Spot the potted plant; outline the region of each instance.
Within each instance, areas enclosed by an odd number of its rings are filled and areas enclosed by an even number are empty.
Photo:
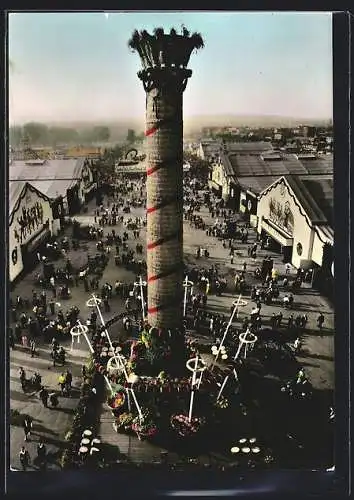
[[[206,422],[205,417],[201,417],[193,416],[190,422],[189,417],[184,414],[173,414],[170,420],[171,426],[175,432],[176,432],[182,437],[186,437],[195,436],[204,426]]]
[[[123,409],[126,399],[125,393],[122,391],[120,391],[115,394],[109,397],[107,401],[108,406],[112,409],[113,412],[120,411]]]

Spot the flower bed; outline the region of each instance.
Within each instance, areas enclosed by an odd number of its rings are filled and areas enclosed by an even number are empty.
[[[268,394],[262,376],[257,372],[255,376],[251,364],[242,359],[236,367],[238,377],[236,382],[232,376],[224,388],[223,394],[217,401],[217,396],[228,372],[220,369],[217,365],[211,370],[205,369],[200,383],[198,373],[193,402],[193,415],[190,423],[187,415],[191,399],[191,374],[186,370],[177,377],[171,374],[165,355],[169,351],[157,346],[150,351],[156,333],[146,333],[142,334],[142,340],[119,345],[113,344],[116,353],[120,352],[125,357],[127,380],[125,374],[118,369],[106,373],[107,362],[113,354],[109,346],[103,343],[96,347],[96,352],[93,357],[95,370],[107,376],[114,388],[114,394],[107,402],[115,417],[115,427],[118,432],[133,433],[140,439],[153,439],[157,436],[159,442],[173,443],[182,450],[189,449],[198,453],[213,441],[214,447],[216,442],[207,438],[218,432],[219,438],[213,450],[222,452],[228,446],[235,433],[248,431],[253,426],[263,425],[264,418],[257,419],[251,413],[253,407],[245,396],[253,390],[257,404],[257,415],[261,414],[268,405],[262,396]],[[126,389],[133,389],[139,405],[143,409],[143,418],[140,419],[133,396],[128,400]],[[195,344],[186,346],[186,351],[190,358],[195,358],[199,353]],[[142,374],[138,373],[139,367],[151,367],[153,363],[156,374],[144,370]],[[126,405],[130,401],[129,413]],[[208,420],[200,415],[208,415]]]

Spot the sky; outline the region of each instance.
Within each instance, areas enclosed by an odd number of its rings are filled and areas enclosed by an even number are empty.
[[[8,37],[9,69],[9,106],[10,124],[19,124],[28,121],[119,121],[129,118],[145,118],[145,93],[136,73],[140,68],[139,56],[128,49],[127,42],[134,29],[146,29],[151,32],[153,28],[161,26],[168,30],[172,27],[179,29],[183,23],[190,31],[199,31],[205,40],[205,48],[192,55],[188,66],[193,72],[184,94],[184,117],[191,117],[205,115],[273,115],[300,118],[331,119],[332,112],[332,18],[330,13],[198,12],[153,13],[121,12],[24,13],[9,13]]]

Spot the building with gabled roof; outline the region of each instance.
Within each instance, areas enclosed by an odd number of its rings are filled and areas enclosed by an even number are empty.
[[[281,176],[293,175],[300,176],[309,176],[313,175],[326,176],[333,176],[333,155],[319,155],[309,154],[297,155],[269,149],[258,153],[250,153],[230,152],[219,155],[218,161],[214,161],[209,181],[209,187],[224,200],[227,206],[245,214],[249,217],[251,224],[257,225],[257,204],[260,193]]]
[[[73,214],[77,212],[85,201],[90,197],[97,186],[89,161],[83,157],[78,159],[56,159],[54,160],[32,159],[25,161],[11,161],[9,167],[9,180],[13,182],[19,182],[26,181],[50,198],[53,199],[61,197],[63,201],[63,208],[66,213]]]
[[[13,283],[21,274],[25,270],[29,268],[37,258],[36,254],[38,250],[52,235],[56,235],[60,228],[60,223],[59,216],[54,214],[52,200],[46,195],[28,182],[24,181],[10,181],[8,194],[9,208],[8,236],[9,248],[9,275],[10,283]]]
[[[332,266],[333,261],[325,262],[324,254],[326,246],[332,247],[334,243],[333,216],[333,177],[329,175],[286,175],[280,177],[260,193],[257,206],[258,234],[262,237],[270,238],[278,247],[283,254],[285,262],[291,262],[296,268],[303,267],[314,267]]]

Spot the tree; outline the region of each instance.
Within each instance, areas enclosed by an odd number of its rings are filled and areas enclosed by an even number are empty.
[[[184,152],[184,160],[189,162],[191,168],[189,172],[191,176],[206,180],[208,179],[211,166],[208,161],[200,159],[197,155],[189,152]]]
[[[34,144],[43,145],[47,143],[48,139],[48,127],[43,124],[35,122],[29,122],[24,125],[23,130],[23,134],[29,138],[30,144]]]
[[[48,135],[48,143],[54,147],[61,144],[77,143],[79,139],[79,134],[77,130],[73,128],[53,126],[49,128]]]
[[[136,134],[134,130],[130,129],[128,129],[127,140],[127,141],[129,144],[133,144],[136,140]]]
[[[110,131],[109,127],[105,126],[95,126],[93,130],[93,135],[95,139],[95,142],[106,142],[109,140],[110,136]]]
[[[20,146],[21,142],[23,138],[23,128],[20,126],[13,126],[9,128],[9,142],[10,146],[15,147]]]

